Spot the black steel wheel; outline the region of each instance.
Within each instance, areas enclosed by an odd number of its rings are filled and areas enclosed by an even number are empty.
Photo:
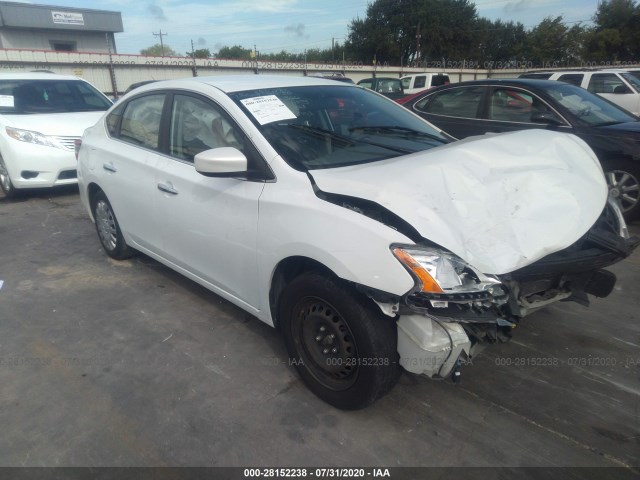
[[[281,301],[280,315],[281,325],[291,362],[295,366],[306,385],[318,396],[329,404],[342,409],[359,409],[369,405],[392,389],[399,377],[401,370],[398,362],[396,325],[394,319],[385,316],[370,301],[337,280],[318,273],[306,273],[293,280],[286,290]]]
[[[99,239],[106,253],[111,257],[118,260],[123,260],[131,257],[136,252],[126,244],[111,205],[103,191],[99,191],[94,196],[92,200],[92,210]]]

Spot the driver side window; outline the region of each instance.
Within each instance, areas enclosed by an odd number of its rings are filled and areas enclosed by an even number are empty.
[[[175,94],[171,115],[170,142],[170,155],[192,162],[196,154],[206,150],[223,147],[233,147],[243,151],[239,133],[225,114],[209,103],[191,96]]]

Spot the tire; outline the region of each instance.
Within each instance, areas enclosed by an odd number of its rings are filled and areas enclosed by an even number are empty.
[[[638,219],[640,216],[640,166],[635,162],[620,160],[606,162],[603,167],[611,195],[620,201],[624,216],[627,221]]]
[[[97,233],[103,248],[108,256],[117,260],[124,260],[133,256],[136,252],[128,246],[125,241],[111,205],[103,191],[98,191],[92,199],[92,212],[94,217]]]
[[[397,328],[394,320],[385,316],[361,294],[334,279],[318,273],[305,273],[293,280],[284,292],[280,305],[279,314],[282,330],[290,360],[309,389],[324,401],[340,409],[348,410],[361,409],[371,404],[392,389],[397,382],[401,372],[397,350]]]
[[[9,174],[3,159],[0,154],[0,187],[4,193],[7,198],[16,198],[19,193],[16,189],[11,181]]]

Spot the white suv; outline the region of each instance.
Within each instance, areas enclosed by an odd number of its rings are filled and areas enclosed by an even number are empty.
[[[438,86],[450,83],[449,77],[447,73],[423,73],[421,74],[415,74],[404,76],[400,78],[403,88],[405,94],[413,94]]]
[[[640,115],[640,79],[636,76],[624,70],[610,69],[612,70],[584,71],[575,71],[555,72],[549,76],[549,80],[557,80],[576,85],[586,89],[616,104],[637,116]]]
[[[110,100],[89,83],[76,77],[47,73],[27,73],[23,74],[0,74],[0,186],[7,197],[14,197],[20,189],[53,187],[53,186],[77,183],[75,149],[75,141],[80,139],[84,130],[95,123],[112,104]]]

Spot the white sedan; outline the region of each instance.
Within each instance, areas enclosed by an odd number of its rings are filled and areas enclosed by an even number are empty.
[[[79,153],[78,170],[81,200],[96,224],[98,236],[108,256],[124,260],[139,250],[222,296],[263,321],[282,330],[291,360],[306,384],[318,396],[338,408],[362,408],[391,390],[402,369],[429,376],[458,378],[461,366],[485,344],[508,339],[523,315],[559,299],[586,302],[588,294],[604,297],[614,288],[615,276],[602,268],[623,258],[634,248],[617,205],[609,199],[600,164],[588,146],[575,136],[535,130],[451,143],[445,134],[395,103],[364,88],[323,79],[257,75],[189,79],[154,83],[132,91],[85,133]]]
[[[74,155],[75,142],[80,139],[85,129],[94,124],[113,103],[88,82],[76,77],[50,73],[35,72],[0,74],[0,186],[7,197],[14,197],[21,189],[46,188],[77,183],[76,162]]]

